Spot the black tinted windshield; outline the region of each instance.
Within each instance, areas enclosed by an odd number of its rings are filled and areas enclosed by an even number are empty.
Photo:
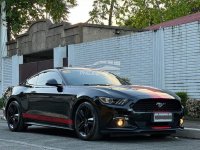
[[[75,69],[62,69],[61,72],[64,78],[69,85],[79,86],[82,85],[121,85],[120,81],[113,75],[105,72],[99,71],[88,70],[80,69],[81,70]]]

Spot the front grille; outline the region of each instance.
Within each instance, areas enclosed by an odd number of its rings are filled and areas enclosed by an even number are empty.
[[[131,106],[132,107],[134,111],[139,112],[148,112],[163,111],[167,111],[172,112],[181,111],[182,108],[180,102],[178,100],[166,99],[142,99],[144,100],[140,100]]]

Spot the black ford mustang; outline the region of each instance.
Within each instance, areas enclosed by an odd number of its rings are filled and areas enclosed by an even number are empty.
[[[88,140],[93,140],[98,138],[103,134],[126,133],[160,135],[168,135],[174,133],[178,129],[182,128],[183,120],[183,109],[180,103],[180,98],[174,94],[163,90],[145,86],[123,85],[120,78],[108,73],[101,71],[97,71],[89,69],[79,68],[63,68],[59,69],[54,69],[43,71],[33,76],[19,86],[9,87],[3,95],[4,103],[4,115],[7,121],[9,129],[12,131],[21,131],[32,125],[38,125],[64,128],[74,130],[81,139]]]

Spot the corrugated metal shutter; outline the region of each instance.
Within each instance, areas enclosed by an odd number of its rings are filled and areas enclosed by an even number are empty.
[[[9,58],[2,58],[2,92],[4,92],[8,87],[12,85],[12,58],[11,58],[7,57]]]

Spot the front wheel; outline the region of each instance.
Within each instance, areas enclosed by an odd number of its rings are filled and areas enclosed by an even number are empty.
[[[97,112],[92,104],[88,102],[82,102],[78,107],[75,113],[75,130],[79,138],[83,139],[84,140],[96,140],[100,138],[99,129],[99,120]]]
[[[21,111],[21,108],[18,102],[17,101],[13,101],[9,104],[6,115],[8,126],[11,131],[21,131],[25,130],[28,126],[24,124]]]

